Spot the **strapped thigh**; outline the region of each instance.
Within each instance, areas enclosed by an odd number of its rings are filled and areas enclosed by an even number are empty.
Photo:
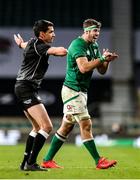
[[[77,122],[84,120],[89,120],[90,118],[90,116],[88,112],[83,112],[85,113],[71,114],[64,114],[63,120],[66,122],[73,124],[75,124]]]

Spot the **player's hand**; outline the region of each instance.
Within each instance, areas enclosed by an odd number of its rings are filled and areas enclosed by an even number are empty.
[[[119,57],[118,56],[116,53],[112,53],[106,57],[106,61],[107,61],[109,62],[114,60]]]
[[[24,43],[24,41],[22,37],[21,38],[20,34],[16,34],[18,35],[14,34],[14,39],[17,45],[21,48],[21,43]]]
[[[110,50],[106,49],[103,49],[103,56],[105,57],[105,61],[109,62],[114,60],[119,57],[118,56],[115,52],[112,53],[108,51]]]

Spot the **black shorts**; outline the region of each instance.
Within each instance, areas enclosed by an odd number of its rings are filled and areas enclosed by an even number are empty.
[[[42,103],[42,101],[38,94],[38,90],[37,85],[36,87],[33,83],[26,81],[17,81],[15,85],[15,93],[18,100],[18,102],[22,107],[25,111],[26,110],[34,105]]]

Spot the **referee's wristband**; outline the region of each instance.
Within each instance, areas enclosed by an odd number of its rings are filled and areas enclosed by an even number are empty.
[[[99,59],[101,63],[105,62],[106,59],[104,55],[102,55]]]

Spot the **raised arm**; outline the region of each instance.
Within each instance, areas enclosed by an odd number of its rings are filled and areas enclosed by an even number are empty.
[[[21,34],[16,34],[18,35],[14,34],[14,39],[16,43],[19,47],[20,48],[21,48],[25,49],[28,43],[29,42],[24,42],[23,38],[19,35]]]

